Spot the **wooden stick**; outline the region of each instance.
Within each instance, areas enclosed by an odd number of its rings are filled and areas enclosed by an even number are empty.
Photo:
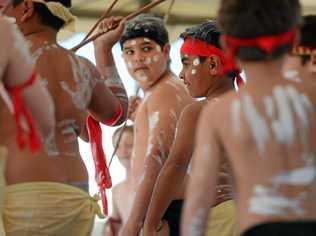
[[[164,17],[164,22],[167,23],[169,19],[171,12],[175,3],[175,0],[171,0],[171,2],[167,11]]]
[[[167,0],[158,0],[153,2],[152,2],[149,4],[123,18],[123,20],[129,20],[151,9],[157,5]],[[82,47],[98,38],[99,37],[111,30],[115,29],[118,25],[119,22],[118,21],[116,26],[115,24],[111,29],[109,29],[106,31],[98,33],[91,37],[85,41],[72,48],[71,50],[75,52]]]
[[[113,0],[111,4],[107,10],[107,11],[103,13],[96,23],[94,25],[92,28],[85,37],[80,43],[81,43],[87,40],[93,32],[97,27],[101,21],[107,17],[108,17],[108,16],[117,2],[119,1],[117,0]]]

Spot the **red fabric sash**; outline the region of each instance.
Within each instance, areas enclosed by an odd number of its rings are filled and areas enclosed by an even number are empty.
[[[225,35],[222,36],[225,41],[226,41],[228,48],[228,52],[230,57],[234,58],[237,50],[241,47],[253,46],[261,49],[267,53],[271,54],[275,48],[284,44],[287,44],[294,43],[297,28],[296,27],[284,33],[282,33],[278,35],[268,36],[261,36],[251,39],[246,39],[236,38],[231,36]]]
[[[37,74],[34,69],[29,80],[22,84],[10,87],[7,87],[7,89],[11,95],[14,108],[14,118],[16,123],[17,129],[17,143],[20,149],[23,149],[27,143],[27,141],[24,136],[24,132],[27,132],[23,128],[22,121],[23,116],[27,123],[28,128],[29,144],[30,149],[33,153],[39,150],[41,146],[39,137],[35,128],[31,114],[29,112],[23,103],[23,98],[22,100],[21,94],[22,90],[32,85],[37,78]]]
[[[103,149],[102,142],[102,130],[99,122],[94,119],[90,114],[87,118],[86,122],[92,153],[93,158],[95,167],[95,179],[99,187],[99,191],[100,191],[103,208],[103,212],[106,216],[108,213],[108,204],[106,196],[106,189],[112,188],[112,182],[109,170],[106,163],[106,157]],[[115,125],[120,118],[122,117],[123,113],[123,108],[121,104],[119,104],[118,108],[115,114],[111,120],[103,122],[107,125],[111,126]]]

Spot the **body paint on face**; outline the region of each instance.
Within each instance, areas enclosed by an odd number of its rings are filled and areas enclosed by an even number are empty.
[[[135,75],[136,79],[137,80],[141,82],[146,82],[148,80],[148,76],[146,74],[144,70],[138,70]]]
[[[152,64],[152,60],[153,61],[151,57],[146,57],[145,61],[144,62],[145,65],[149,65]]]
[[[240,101],[236,100],[232,103],[231,111],[233,126],[234,133],[237,137],[240,134],[241,128],[240,111],[241,113],[241,105]]]
[[[132,61],[127,61],[127,66],[129,69],[133,68],[133,66]]]
[[[149,117],[148,137],[148,144],[146,156],[150,157],[149,156],[153,153],[151,153],[153,148],[152,139],[154,138],[153,133],[155,129],[158,124],[159,120],[159,112],[157,111],[155,112],[153,112]]]
[[[160,45],[158,45],[157,44],[156,49],[158,52],[162,52],[162,49]]]
[[[197,212],[193,215],[191,225],[190,223],[188,235],[193,236],[202,236],[204,235],[204,231],[203,227],[206,217],[207,219],[208,213],[208,209],[206,209],[200,208],[202,209],[198,209]]]
[[[77,109],[81,110],[85,110],[87,107],[91,99],[92,94],[95,84],[96,86],[97,81],[93,76],[91,71],[88,67],[82,60],[75,58],[74,57],[70,55],[69,58],[71,65],[73,73],[73,77],[76,84],[75,87],[75,91],[72,91],[68,85],[66,81],[60,81],[60,85],[62,89],[68,93],[71,96],[73,103]]]
[[[158,62],[160,58],[160,55],[158,54],[154,56],[153,55],[153,60],[154,62]]]
[[[192,75],[196,75],[197,74],[197,70],[196,69],[192,69],[191,73]]]
[[[150,42],[152,41],[148,38],[144,38],[144,42]]]
[[[199,57],[198,57],[194,59],[192,63],[193,67],[194,65],[195,67],[200,65],[201,64],[200,61]]]
[[[245,95],[243,96],[244,110],[245,118],[250,127],[250,128],[252,135],[256,142],[256,144],[260,154],[263,156],[263,155],[265,151],[265,146],[269,138],[269,132],[268,125],[255,106],[250,96],[249,95]]]
[[[254,192],[255,196],[250,199],[250,204],[249,211],[254,214],[268,216],[286,216],[293,213],[301,216],[304,214],[304,210],[301,208],[301,204],[302,204],[306,194],[302,192],[298,197],[294,198],[288,198],[277,193],[275,189],[271,188],[267,188],[261,185],[254,186]]]

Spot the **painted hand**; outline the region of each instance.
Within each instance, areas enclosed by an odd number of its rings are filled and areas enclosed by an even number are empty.
[[[94,46],[99,49],[111,49],[115,43],[117,43],[121,36],[124,29],[125,23],[125,22],[122,17],[111,17],[102,21],[99,25],[98,29],[98,33],[103,32],[108,32],[103,35],[94,41]]]

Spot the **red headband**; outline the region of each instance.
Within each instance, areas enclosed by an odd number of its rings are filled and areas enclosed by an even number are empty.
[[[203,41],[198,39],[188,38],[189,39],[185,39],[183,44],[181,48],[181,53],[190,55],[195,56],[200,56],[207,57],[213,55],[214,55],[218,56],[221,60],[222,64],[221,73],[223,75],[230,72],[235,72],[240,73],[240,71],[236,65],[235,64],[233,60],[226,56],[222,50],[214,46]]]
[[[230,56],[235,57],[235,54],[237,50],[241,47],[247,47],[251,46],[258,47],[267,53],[271,54],[275,48],[283,44],[287,44],[294,43],[294,41],[296,34],[296,30],[297,28],[295,27],[284,33],[278,34],[280,35],[266,36],[261,36],[251,39],[244,39],[232,37],[227,35],[222,35],[223,38],[226,42],[228,46],[228,51]]]

